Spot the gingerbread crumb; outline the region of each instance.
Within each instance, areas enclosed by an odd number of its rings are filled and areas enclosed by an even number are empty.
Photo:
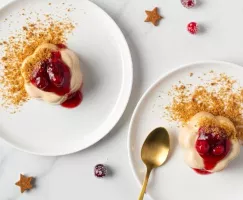
[[[214,75],[212,69],[209,73],[213,76],[212,80],[208,81],[201,85],[196,86],[184,85],[182,84],[173,86],[172,90],[170,90],[168,94],[172,97],[172,102],[168,105],[165,106],[165,108],[168,112],[170,120],[174,120],[182,123],[183,124],[187,123],[194,115],[202,111],[208,112],[216,116],[222,116],[227,118],[231,120],[236,128],[243,125],[243,87],[241,87],[237,81],[223,73],[218,75]],[[237,138],[243,141],[243,127],[241,131],[237,131]],[[226,130],[231,134],[233,134],[233,130]],[[226,129],[228,128],[224,127]]]
[[[237,137],[237,133],[235,127],[230,125],[226,123],[218,123],[218,122],[215,117],[215,120],[210,119],[206,117],[204,117],[200,119],[199,123],[199,127],[204,127],[204,131],[209,133],[216,134],[220,134],[222,137],[235,138]]]
[[[36,67],[41,65],[41,61],[45,60],[51,57],[51,50],[48,48],[42,48],[39,52],[38,50],[38,54],[35,54],[35,56],[28,59],[28,62],[25,63],[25,67],[23,68],[22,66],[21,71],[22,75],[25,79],[26,82],[29,82],[31,78],[31,76],[34,70],[36,70]]]

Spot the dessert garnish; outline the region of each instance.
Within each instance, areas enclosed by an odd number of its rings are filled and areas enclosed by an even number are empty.
[[[27,190],[33,189],[31,188],[33,187],[31,181],[32,183],[33,177],[28,177],[21,174],[20,175],[20,180],[14,184],[18,186],[19,186],[21,190],[21,193],[23,193]]]
[[[229,163],[229,162],[237,157],[240,151],[240,145],[238,140],[236,137],[237,132],[235,128],[233,123],[227,118],[220,116],[215,116],[209,113],[205,112],[201,112],[193,116],[188,123],[181,128],[179,138],[179,142],[184,151],[184,159],[187,164],[197,172],[201,174],[208,174],[213,172],[217,172],[223,170]]]
[[[95,166],[94,171],[94,175],[98,178],[102,178],[106,176],[107,174],[107,170],[106,166],[103,165],[103,164],[99,164]]]
[[[173,86],[173,89],[168,92],[172,99],[171,103],[165,107],[167,109],[169,117],[174,121],[179,122],[180,127],[179,138],[179,142],[184,152],[184,159],[186,164],[201,174],[207,174],[223,170],[231,161],[237,157],[240,151],[240,143],[243,139],[242,129],[241,129],[243,122],[243,89],[237,81],[223,73],[219,74],[219,75],[212,71],[208,72],[199,77],[201,85],[183,84],[180,80],[178,84]],[[192,77],[190,72],[188,77]]]
[[[74,28],[73,24],[70,20],[66,19],[54,20],[50,15],[46,15],[44,21],[38,18],[35,22],[27,20],[26,26],[25,24],[22,29],[18,31],[7,39],[1,42],[4,54],[1,59],[1,63],[3,66],[3,70],[1,70],[0,79],[1,89],[0,98],[2,99],[1,103],[3,107],[7,108],[12,112],[16,112],[20,106],[24,104],[30,98],[26,91],[25,86],[25,80],[21,73],[21,66],[24,61],[28,56],[32,55],[39,46],[46,43],[57,45],[60,44],[66,44],[67,37],[66,39],[67,34],[71,33]],[[41,87],[45,87],[47,83],[44,78],[37,78],[36,83]]]
[[[187,29],[189,33],[193,34],[193,35],[198,33],[199,29],[198,27],[199,27],[197,23],[195,22],[191,22],[187,25]]]
[[[49,103],[56,104],[60,104],[65,107],[72,108],[76,106],[81,102],[82,98],[81,92],[82,80],[82,74],[80,68],[80,64],[79,59],[74,52],[68,49],[66,45],[60,44],[55,45],[53,44],[46,43],[37,47],[33,54],[27,57],[23,62],[21,68],[21,73],[24,78],[25,82],[25,88],[30,97],[39,98]]]
[[[196,4],[196,0],[181,0],[182,5],[186,8],[191,8],[195,6]]]
[[[172,87],[168,94],[172,99],[172,101],[165,108],[167,111],[164,116],[170,120],[177,121],[183,124],[185,124],[195,115],[200,112],[204,111],[212,114],[215,116],[222,116],[228,118],[234,125],[237,130],[237,134],[236,137],[241,140],[243,140],[243,132],[242,128],[243,122],[243,87],[239,85],[237,81],[223,73],[217,74],[211,70],[210,72],[206,73],[199,77],[201,84],[197,85],[187,84],[180,83]],[[187,77],[190,78],[190,73]]]
[[[231,143],[224,129],[217,127],[212,127],[208,126],[210,127],[200,127],[197,140],[196,141],[196,149],[200,156],[203,158],[204,162],[204,169],[207,170],[212,170],[220,160],[224,159],[227,156],[231,149]]]
[[[147,15],[147,19],[146,17],[145,22],[150,22],[155,26],[157,26],[160,19],[162,19],[162,15],[161,17],[158,12],[158,8],[156,6],[152,11],[148,11],[148,10],[145,11]]]

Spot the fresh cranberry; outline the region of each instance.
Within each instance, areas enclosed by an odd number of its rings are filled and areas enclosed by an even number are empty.
[[[182,5],[187,8],[191,8],[195,6],[196,4],[196,0],[181,0]]]
[[[205,140],[197,140],[196,144],[196,148],[199,154],[203,154],[201,155],[207,154],[210,148],[210,147],[209,143]]]
[[[187,26],[187,30],[192,34],[197,34],[198,32],[198,24],[195,22],[190,22]]]
[[[40,89],[45,89],[48,85],[48,80],[44,77],[39,77],[35,78],[35,85]]]
[[[95,176],[99,178],[105,177],[107,174],[107,169],[103,164],[99,164],[95,166],[94,171]]]
[[[49,76],[50,81],[55,85],[55,86],[60,87],[63,85],[64,81],[64,76],[62,70],[62,63],[58,61],[54,62],[53,62],[49,64],[47,68],[47,72]]]
[[[213,150],[213,154],[216,156],[222,155],[224,153],[225,149],[226,148],[222,145],[220,145],[216,146]]]

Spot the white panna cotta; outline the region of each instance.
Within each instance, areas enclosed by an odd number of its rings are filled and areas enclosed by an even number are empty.
[[[30,97],[35,98],[41,99],[46,102],[53,104],[61,104],[70,98],[70,96],[81,89],[83,82],[83,75],[81,71],[79,59],[75,53],[63,45],[56,45],[47,43],[41,45],[35,50],[33,54],[27,57],[22,64],[21,72],[25,80],[25,88]],[[50,53],[50,57],[43,60],[41,60],[41,56]],[[29,71],[32,70],[32,72]]]
[[[234,124],[227,118],[220,116],[215,116],[209,113],[205,112],[201,112],[192,117],[191,119],[185,126],[181,128],[179,135],[179,145],[183,148],[184,154],[184,159],[187,165],[202,174],[217,172],[223,170],[229,163],[229,162],[237,157],[240,151],[240,144],[236,136],[236,130]]]

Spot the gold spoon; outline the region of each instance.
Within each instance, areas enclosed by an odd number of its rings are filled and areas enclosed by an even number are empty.
[[[144,194],[146,191],[146,189],[151,171],[155,168],[156,168],[162,165],[166,160],[169,152],[170,146],[170,142],[169,135],[166,129],[161,127],[162,128],[157,128],[150,133],[146,139],[142,147],[141,153],[141,157],[143,161],[147,168],[147,172],[144,180],[142,189],[139,198],[139,200],[143,200]]]

